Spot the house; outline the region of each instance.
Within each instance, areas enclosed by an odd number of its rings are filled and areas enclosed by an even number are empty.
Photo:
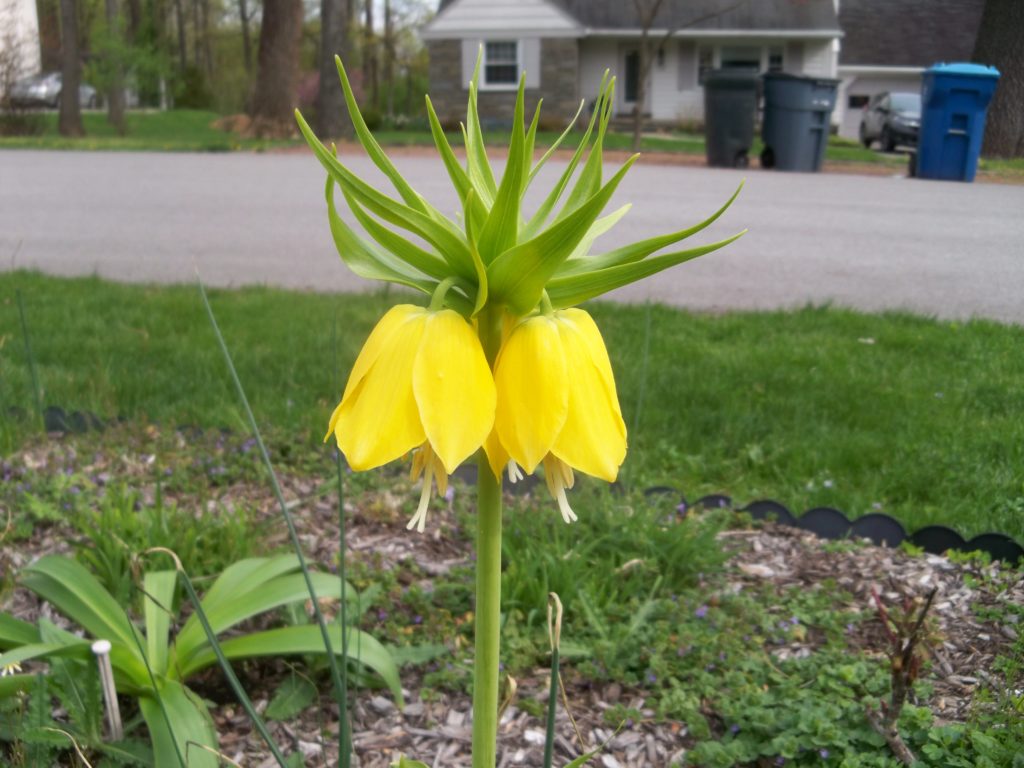
[[[840,135],[850,138],[857,137],[863,107],[872,95],[884,91],[920,92],[923,70],[938,62],[970,61],[981,18],[985,0],[930,0],[924,9],[920,0],[840,0],[839,23],[844,32],[838,65],[838,74],[841,80],[833,122],[838,124]]]
[[[0,99],[5,95],[4,91],[12,85],[14,81],[24,76],[37,73],[40,67],[39,31],[37,8],[35,0],[0,0]]]
[[[484,49],[478,102],[483,120],[509,122],[520,72],[525,70],[528,102],[544,97],[544,114],[549,120],[565,123],[575,112],[582,97],[592,103],[606,67],[617,75],[615,113],[621,116],[633,114],[636,106],[642,21],[632,0],[441,0],[439,12],[421,33],[430,54],[431,99],[442,120],[455,121],[464,112],[468,85],[480,46]],[[708,69],[737,67],[836,78],[840,31],[835,0],[665,0],[649,31],[655,49],[643,111],[654,122],[671,124],[703,120],[702,73]]]

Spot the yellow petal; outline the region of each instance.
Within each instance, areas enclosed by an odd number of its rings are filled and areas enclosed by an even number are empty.
[[[495,380],[498,396],[495,426],[502,444],[509,455],[530,474],[550,450],[565,421],[568,410],[568,375],[557,326],[552,319],[542,316],[527,318],[512,330],[499,353],[495,366]]]
[[[626,454],[626,429],[621,415],[610,362],[603,340],[596,325],[587,313],[575,308],[556,313],[556,321],[562,342],[567,368],[570,372],[568,415],[551,451],[565,463],[585,473],[613,482]]]
[[[413,391],[427,439],[449,474],[453,473],[460,463],[481,447],[493,427],[496,402],[496,391],[492,375],[478,337],[469,323],[454,310],[442,310],[428,314],[413,370]]]
[[[353,470],[361,471],[379,466],[398,458],[423,443],[426,439],[413,392],[413,368],[426,323],[426,312],[421,309],[416,313],[406,313],[392,328],[387,340],[379,343],[372,360],[349,387],[336,415],[334,429],[338,444]]]
[[[484,444],[484,449],[487,456],[489,465],[495,477],[500,481],[503,473],[508,464],[510,457],[507,451],[501,443],[496,430],[492,429]]]
[[[358,355],[351,372],[342,399],[342,403],[347,399],[388,344],[391,337],[411,317],[425,312],[423,308],[412,305],[396,305],[387,312],[378,322],[371,332]]]

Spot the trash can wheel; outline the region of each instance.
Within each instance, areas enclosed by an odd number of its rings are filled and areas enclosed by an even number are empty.
[[[775,165],[775,159],[773,150],[769,147],[765,147],[760,154],[760,163],[762,168],[769,169],[773,168]]]

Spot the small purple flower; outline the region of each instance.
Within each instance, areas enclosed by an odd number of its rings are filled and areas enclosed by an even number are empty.
[[[241,448],[242,453],[249,453],[252,449],[256,447],[257,443],[255,438],[248,438],[242,443]]]
[[[689,507],[685,500],[676,506],[676,510],[680,517],[685,518],[688,512]]]
[[[777,757],[774,763],[775,766],[784,766],[786,762],[786,758],[779,756],[781,757]]]
[[[737,734],[740,730],[740,726],[736,724],[734,724],[730,726],[730,733],[735,734]]]
[[[444,496],[446,502],[450,504],[454,501],[455,495],[455,489],[453,485],[449,485],[446,490]]]
[[[422,624],[423,620],[422,616],[417,614],[413,618],[413,623],[417,625]]]
[[[828,749],[823,748],[819,750],[819,754],[822,759],[826,759],[830,756],[828,755],[830,754]]]
[[[646,676],[646,679],[649,684],[653,684],[657,682],[657,678],[656,674],[651,671],[649,671]]]
[[[69,493],[73,495],[77,495],[81,492],[78,486],[74,485],[69,488]]]
[[[708,610],[708,605],[702,605],[696,609],[695,614],[696,617],[702,619],[706,617]]]
[[[164,469],[164,473],[162,473],[166,476],[170,476],[173,474],[173,470],[169,467]]]
[[[799,625],[800,623],[800,619],[796,616],[795,615],[790,618],[790,624],[795,625]]]
[[[847,623],[846,628],[846,630],[847,634],[851,634],[853,633],[855,629],[855,625],[852,623]]]
[[[709,672],[713,671],[717,668],[715,664],[710,664],[706,665],[705,670]]]
[[[385,609],[379,609],[377,615],[379,621],[384,621],[388,618],[388,614]]]

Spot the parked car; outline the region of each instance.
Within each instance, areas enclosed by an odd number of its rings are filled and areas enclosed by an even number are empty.
[[[865,105],[859,131],[859,138],[865,147],[869,147],[873,141],[878,140],[882,150],[889,152],[894,150],[897,145],[917,146],[921,115],[921,97],[919,93],[907,92],[883,92],[876,95]]]
[[[43,107],[58,108],[62,89],[62,75],[59,71],[31,76],[18,81],[13,86],[10,95],[11,105],[18,107]],[[86,83],[79,83],[79,103],[84,108],[94,108],[97,103],[97,92],[94,87]]]

